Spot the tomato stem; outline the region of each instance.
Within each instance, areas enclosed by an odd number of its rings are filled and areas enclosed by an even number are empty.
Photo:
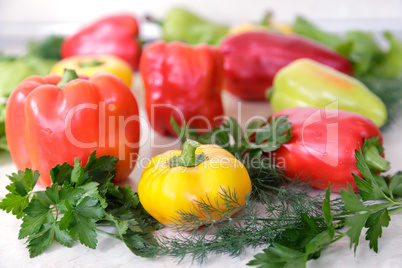
[[[71,69],[65,69],[61,81],[57,84],[57,88],[58,87],[61,89],[69,82],[71,81],[79,78],[75,70]]]
[[[196,149],[202,145],[196,141],[189,139],[184,143],[183,149],[180,155],[181,156],[175,156],[171,158],[168,162],[171,167],[179,166],[192,167],[196,166],[201,163],[205,161],[207,158],[203,153],[199,154],[195,153]]]

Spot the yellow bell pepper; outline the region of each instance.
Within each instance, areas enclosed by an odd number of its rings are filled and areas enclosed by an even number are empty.
[[[288,24],[276,21],[277,20],[272,19],[272,15],[268,13],[264,18],[261,24],[250,23],[248,22],[242,23],[234,26],[229,29],[228,34],[229,35],[235,35],[240,34],[245,32],[264,31],[272,31],[277,32],[283,34],[289,35],[294,33],[293,28]]]
[[[244,205],[251,190],[251,181],[248,173],[243,164],[227,151],[216,145],[202,145],[192,140],[187,140],[182,150],[171,150],[154,157],[145,167],[138,186],[138,194],[142,205],[147,212],[161,223],[168,226],[173,224],[190,229],[197,226],[189,226],[180,220],[178,212],[192,212],[199,218],[206,218],[207,224],[211,217],[217,220],[221,215],[231,214]],[[228,210],[223,195],[230,192],[239,202]],[[206,211],[201,207],[196,208],[196,203],[203,200],[215,207],[215,211],[209,215],[210,211]]]
[[[236,25],[229,29],[228,34],[229,35],[235,35],[246,32],[253,31],[267,31],[269,30],[267,26],[256,24],[245,22],[247,23],[243,23]]]
[[[65,58],[54,65],[50,73],[53,74],[63,75],[65,69],[73,69],[77,72],[75,73],[84,75],[91,76],[99,72],[107,72],[115,75],[121,79],[130,89],[132,81],[132,75],[133,71],[129,64],[119,58],[115,56],[109,55],[99,55],[89,56],[79,55]]]

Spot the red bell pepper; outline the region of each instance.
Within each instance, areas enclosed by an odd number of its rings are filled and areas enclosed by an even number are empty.
[[[61,57],[64,58],[77,55],[101,55],[110,54],[119,57],[128,63],[135,70],[137,69],[141,51],[141,46],[139,41],[137,38],[139,31],[138,24],[136,18],[130,15],[116,15],[105,17],[83,28],[73,35],[66,38],[62,44],[61,49]]]
[[[353,73],[352,66],[348,60],[339,54],[319,44],[295,35],[286,35],[270,32],[263,32],[248,32],[226,38],[221,45],[221,50],[224,55],[224,74],[226,81],[226,89],[234,95],[242,99],[249,100],[264,100],[266,91],[272,86],[274,76],[280,69],[296,59],[304,58],[308,58],[329,66],[337,70],[350,75]]]
[[[151,126],[156,132],[165,135],[177,135],[170,123],[171,115],[180,126],[187,122],[189,127],[206,130],[220,125],[222,121],[223,109],[221,97],[221,92],[223,80],[223,63],[221,53],[216,49],[205,45],[201,45],[194,47],[182,43],[174,42],[167,44],[161,40],[148,45],[143,52],[140,63],[140,72],[143,80],[145,91],[145,103],[146,109]]]
[[[6,108],[6,134],[11,156],[18,169],[32,168],[39,171],[41,175],[39,182],[43,185],[50,185],[51,181],[49,172],[55,165],[67,162],[71,165],[76,157],[85,164],[88,157],[93,151],[97,150],[97,156],[104,155],[110,155],[121,158],[117,165],[116,181],[126,179],[135,166],[139,148],[140,128],[138,117],[138,109],[136,100],[129,88],[117,77],[108,73],[98,73],[87,79],[78,78],[73,70],[64,73],[62,83],[60,75],[50,75],[45,77],[33,76],[26,79],[13,91],[8,100]],[[65,84],[66,80],[73,80]]]
[[[355,149],[361,149],[370,168],[374,170],[383,172],[388,170],[390,165],[382,156],[382,137],[379,129],[371,120],[357,113],[334,109],[312,108],[288,108],[272,115],[276,117],[288,115],[288,122],[292,123],[291,130],[292,138],[272,154],[279,167],[284,169],[284,174],[289,177],[311,182],[313,187],[326,190],[330,181],[333,191],[339,192],[341,188],[347,189],[347,182],[351,185],[353,189],[357,190],[352,174],[361,175],[356,166]],[[374,142],[377,136],[379,141]]]

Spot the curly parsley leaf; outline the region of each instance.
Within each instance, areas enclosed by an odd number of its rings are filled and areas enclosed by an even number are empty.
[[[257,267],[264,268],[283,268],[289,267],[300,268],[304,268],[306,263],[305,259],[305,255],[304,253],[281,245],[274,242],[269,248],[263,250],[264,253],[259,253],[254,256],[255,259],[247,263],[247,265],[254,266],[261,265]]]
[[[39,231],[33,235],[29,236],[28,241],[28,247],[30,255],[31,258],[35,257],[41,254],[46,249],[50,246],[52,239],[53,234],[52,223],[47,223],[42,225]]]
[[[10,192],[0,203],[0,209],[10,212],[23,220],[19,234],[19,239],[27,238],[30,257],[34,257],[39,255],[48,248],[52,239],[67,247],[71,247],[74,241],[79,241],[84,245],[95,250],[98,242],[97,237],[98,227],[110,222],[116,227],[118,235],[111,233],[102,232],[122,240],[133,253],[143,256],[154,256],[157,251],[158,244],[151,232],[163,227],[145,211],[141,205],[137,194],[132,191],[130,186],[120,187],[111,183],[115,173],[115,166],[118,159],[111,156],[96,157],[95,151],[89,157],[85,168],[76,158],[73,166],[67,163],[56,165],[50,172],[52,184],[43,191],[32,191],[39,177],[39,173],[29,169],[13,174],[9,177],[12,183],[5,188]]]
[[[66,163],[60,164],[62,165],[59,164],[54,167],[50,170],[50,174],[51,180],[53,184],[57,184],[61,185],[66,181],[70,181],[72,169],[73,169],[73,166],[65,162]]]
[[[358,169],[363,176],[364,180],[355,174],[353,174],[357,187],[360,191],[360,196],[365,200],[371,200],[386,199],[387,197],[386,195],[379,185],[368,165],[365,157],[361,151],[355,150],[355,156],[357,161],[356,165]]]
[[[335,237],[337,239],[343,235],[335,236],[335,228],[333,224],[333,216],[331,213],[330,186],[329,184],[323,201],[322,214],[324,216],[319,218],[310,216],[305,213],[301,214],[300,222],[290,226],[276,237],[273,243],[261,253],[254,256],[255,259],[249,262],[248,265],[262,265],[258,267],[306,267],[307,260],[316,259],[321,255],[321,250],[333,242]]]
[[[26,215],[24,216],[18,238],[21,239],[34,234],[39,231],[43,224],[47,221],[52,221],[53,219],[52,211],[49,206],[47,206],[42,203],[37,199],[33,199],[25,210]]]
[[[86,195],[76,206],[71,206],[66,200],[66,206],[67,210],[64,214],[60,221],[60,226],[61,230],[68,230],[71,237],[75,241],[79,239],[80,242],[90,248],[95,249],[97,244],[96,221],[100,219],[104,215],[104,211],[99,202],[100,201]]]
[[[126,245],[134,254],[145,257],[151,257],[156,256],[158,249],[158,242],[152,234],[153,231],[163,228],[163,226],[149,215],[141,205],[137,194],[131,191],[131,186],[127,185],[123,187],[117,187],[110,184],[106,196],[108,206],[106,209],[106,214],[103,220],[110,223],[116,227],[118,238],[123,241]]]
[[[355,254],[363,228],[367,228],[365,235],[365,239],[369,241],[369,247],[378,252],[378,240],[382,235],[382,231],[383,227],[388,227],[390,220],[389,209],[401,207],[402,203],[394,199],[391,188],[386,185],[385,186],[379,181],[385,181],[385,179],[379,180],[380,175],[375,173],[370,169],[366,159],[362,152],[355,150],[356,161],[357,160],[356,164],[364,180],[353,173],[357,188],[360,190],[358,195],[354,193],[352,187],[348,184],[348,190],[342,189],[340,193],[345,204],[344,206],[349,216],[345,218],[345,225],[350,227],[346,233],[350,239],[350,246],[354,248]],[[384,201],[380,203],[367,204],[363,201],[374,201],[380,199]],[[393,190],[401,180],[397,180],[392,186]],[[380,153],[383,151],[380,147]]]
[[[29,203],[30,193],[33,189],[39,177],[39,172],[27,169],[24,171],[19,171],[7,177],[13,182],[5,188],[11,193],[7,194],[5,198],[0,201],[0,209],[4,210],[8,213],[10,212],[18,218],[22,218],[25,213],[22,211],[27,207]]]
[[[387,209],[382,209],[370,215],[367,220],[365,226],[366,227],[368,228],[365,239],[370,241],[369,243],[369,247],[373,249],[376,252],[378,252],[378,239],[381,238],[382,234],[382,227],[388,227],[389,223],[391,220]]]

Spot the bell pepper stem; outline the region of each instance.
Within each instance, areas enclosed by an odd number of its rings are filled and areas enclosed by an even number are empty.
[[[267,89],[265,93],[265,96],[267,100],[270,100],[272,96],[274,89],[275,88],[271,87]]]
[[[201,144],[193,140],[187,140],[184,144],[183,149],[180,156],[179,156],[177,160],[179,165],[186,166],[194,166],[195,164],[195,152],[196,150],[200,145]]]
[[[207,157],[203,154],[205,153],[196,154],[195,152],[198,147],[202,145],[196,141],[188,139],[184,144],[183,149],[180,155],[172,157],[168,162],[171,167],[181,166],[188,167],[194,167],[207,160]]]
[[[374,147],[369,147],[369,149],[364,152],[364,156],[367,164],[370,169],[382,172],[386,172],[386,171],[390,170],[390,162],[383,158],[379,153],[378,149]]]
[[[270,22],[272,17],[273,17],[273,13],[271,11],[267,11],[267,13],[266,11],[262,19],[259,24],[259,25],[266,26],[270,26]]]
[[[163,27],[163,22],[161,20],[157,20],[157,19],[150,15],[146,15],[145,18],[146,21],[149,22],[154,23],[160,26],[161,27]]]
[[[61,89],[69,82],[71,81],[79,78],[75,70],[71,69],[65,69],[61,81],[57,84],[57,88],[58,87]]]
[[[382,154],[383,148],[380,142],[379,141],[378,137],[374,137],[376,138],[366,139],[366,140],[363,146],[363,154],[367,164],[371,171],[372,170],[381,172],[385,172],[390,170],[390,162],[383,158],[381,154]]]
[[[82,68],[88,68],[95,67],[99,66],[103,64],[103,62],[95,59],[93,60],[87,60],[79,62],[79,66]]]

